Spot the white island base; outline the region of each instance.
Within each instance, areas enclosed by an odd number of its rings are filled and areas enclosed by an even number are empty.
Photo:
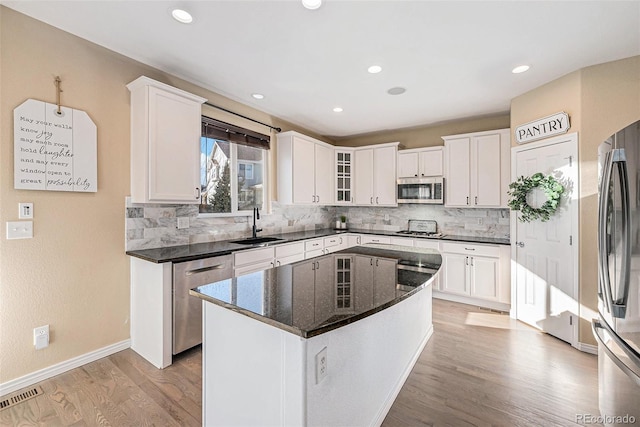
[[[430,283],[424,289],[393,305],[356,322],[307,339],[215,304],[203,300],[203,426],[380,426],[432,333],[432,291]],[[327,368],[326,376],[318,382],[316,378],[316,357],[326,346]]]

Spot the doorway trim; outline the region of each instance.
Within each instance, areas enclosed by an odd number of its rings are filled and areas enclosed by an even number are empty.
[[[579,328],[581,317],[581,308],[579,282],[580,260],[579,256],[580,252],[579,225],[580,197],[580,166],[578,152],[578,133],[574,132],[567,134],[558,136],[518,146],[512,147],[511,152],[511,182],[517,179],[515,170],[516,168],[516,157],[517,153],[530,150],[567,142],[571,144],[572,157],[575,159],[577,168],[577,179],[574,185],[574,190],[577,197],[577,203],[574,204],[571,214],[571,223],[572,247],[573,257],[575,261],[573,267],[573,288],[576,299],[578,309],[577,318],[573,325],[573,337],[570,344],[575,348],[580,350],[579,335]],[[517,215],[511,211],[510,218],[511,271],[511,302],[510,317],[517,320],[517,274],[515,274],[517,264],[516,249],[516,245]]]

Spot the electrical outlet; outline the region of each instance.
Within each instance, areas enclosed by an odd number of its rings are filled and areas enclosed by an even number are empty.
[[[34,338],[34,345],[36,350],[39,350],[48,347],[49,343],[49,325],[45,325],[40,327],[34,328],[33,332]]]
[[[189,228],[189,217],[178,217],[177,220],[177,227],[178,229],[182,229]]]
[[[478,218],[477,220],[477,224],[479,225],[483,225],[483,220],[482,218]]]
[[[318,384],[326,377],[328,373],[327,352],[327,347],[325,347],[315,356],[316,362],[316,384]]]

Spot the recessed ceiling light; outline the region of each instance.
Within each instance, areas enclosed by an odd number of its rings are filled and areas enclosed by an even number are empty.
[[[253,93],[252,96],[253,98],[257,99],[261,100],[259,99],[264,99],[264,95],[263,95],[259,93]]]
[[[512,71],[512,73],[517,74],[525,72],[531,68],[527,65],[516,66]]]
[[[173,9],[171,13],[174,19],[182,23],[186,24],[190,23],[194,20],[193,19],[192,15],[188,12],[184,10],[180,9]]]
[[[302,3],[305,8],[312,10],[318,9],[321,5],[322,4],[322,0],[302,0]]]
[[[387,93],[391,95],[398,95],[402,94],[406,92],[406,89],[402,87],[393,87],[388,90]]]
[[[382,67],[378,65],[373,65],[368,68],[368,72],[372,74],[380,73],[382,71]]]
[[[333,107],[333,111],[337,113],[343,112],[343,108],[339,107],[335,107],[334,109]]]

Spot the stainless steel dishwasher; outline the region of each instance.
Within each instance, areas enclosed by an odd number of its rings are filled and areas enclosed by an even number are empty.
[[[202,300],[189,294],[189,290],[196,287],[231,278],[233,274],[232,263],[233,255],[227,255],[173,264],[173,355],[177,354],[202,342]]]

